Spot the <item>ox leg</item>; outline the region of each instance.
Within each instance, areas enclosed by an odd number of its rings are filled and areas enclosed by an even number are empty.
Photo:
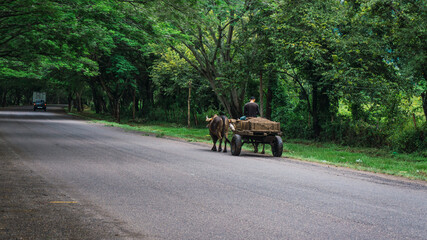
[[[261,153],[264,154],[265,154],[265,143],[263,143],[263,148]]]
[[[222,150],[222,143],[223,139],[221,137],[219,140],[219,145],[218,152],[221,152]]]
[[[218,139],[216,136],[212,136],[211,134],[213,142],[213,146],[211,150],[213,151],[217,151],[216,144],[216,143]]]
[[[224,139],[224,151],[222,152],[227,152],[227,140],[230,144],[230,142],[226,136]]]

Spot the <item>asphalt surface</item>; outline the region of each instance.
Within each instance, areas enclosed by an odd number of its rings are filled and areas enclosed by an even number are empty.
[[[427,239],[427,184],[383,175],[378,175],[322,165],[243,152],[242,156],[236,157],[228,153],[211,152],[209,145],[159,138],[84,121],[64,114],[60,107],[49,106],[47,112],[33,112],[31,108],[8,108],[0,110],[0,239]]]

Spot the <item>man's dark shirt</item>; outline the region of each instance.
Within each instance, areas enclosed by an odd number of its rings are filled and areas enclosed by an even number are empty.
[[[259,105],[257,103],[251,102],[249,102],[244,105],[244,115],[247,117],[257,117],[258,114],[259,116]]]

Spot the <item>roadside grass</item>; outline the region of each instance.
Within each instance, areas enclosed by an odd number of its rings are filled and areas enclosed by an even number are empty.
[[[413,154],[403,154],[390,151],[385,149],[363,148],[359,148],[342,146],[330,143],[321,143],[313,141],[303,140],[288,140],[284,138],[284,148],[283,157],[344,167],[359,170],[405,177],[411,179],[427,181],[427,158]],[[191,142],[200,142],[211,143],[211,139],[207,128],[188,128],[179,124],[169,123],[146,123],[127,121],[125,120],[120,123],[113,122],[110,116],[100,115],[87,110],[82,113],[70,113],[94,122],[114,127],[118,127],[132,131],[140,131],[149,135],[153,135],[157,137],[162,137],[166,136],[179,138]],[[246,144],[242,148],[248,151],[253,151],[253,147]],[[271,147],[266,145],[266,154],[271,154]],[[231,140],[232,133],[228,137]],[[261,152],[261,144],[259,150]]]
[[[180,138],[185,140],[189,142],[211,142],[210,137],[207,128],[188,128],[182,125],[174,123],[161,122],[151,123],[144,123],[136,121],[130,121],[125,119],[120,123],[114,122],[110,116],[97,114],[89,110],[85,110],[84,112],[80,113],[73,112],[68,114],[72,115],[82,117],[92,122],[97,123],[103,124],[107,126],[115,127],[119,127],[131,131],[139,131],[147,134],[148,135],[154,135],[157,137],[162,137],[166,136]]]
[[[415,179],[427,181],[427,158],[413,154],[402,154],[389,151],[384,149],[362,148],[347,147],[329,143],[319,143],[306,141],[290,140],[285,142],[284,156],[291,158],[323,163],[360,170],[406,177],[411,179]]]
[[[153,134],[157,137],[162,137],[166,136],[180,138],[190,142],[200,142],[198,141],[207,142],[211,139],[206,129],[196,128],[187,128],[183,126],[176,124],[152,124],[130,123],[132,122],[124,123],[118,123],[102,120],[93,120],[93,122],[100,123],[109,126],[118,127],[129,130],[134,131],[140,131],[149,134]]]

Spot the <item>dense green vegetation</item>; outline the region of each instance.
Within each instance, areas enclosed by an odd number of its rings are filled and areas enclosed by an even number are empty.
[[[137,121],[161,121],[202,127],[205,116],[220,113],[236,118],[242,115],[242,107],[251,95],[257,96],[263,116],[280,122],[286,139],[312,139],[353,146],[386,147],[396,152],[416,153],[427,158],[427,115],[426,44],[427,0],[327,0],[323,1],[259,0],[152,0],[79,0],[71,1],[49,0],[5,0],[0,3],[0,105],[30,104],[33,91],[47,91],[48,103],[67,102],[70,107],[82,112],[86,105],[98,113],[111,115],[116,122],[126,119]]]

